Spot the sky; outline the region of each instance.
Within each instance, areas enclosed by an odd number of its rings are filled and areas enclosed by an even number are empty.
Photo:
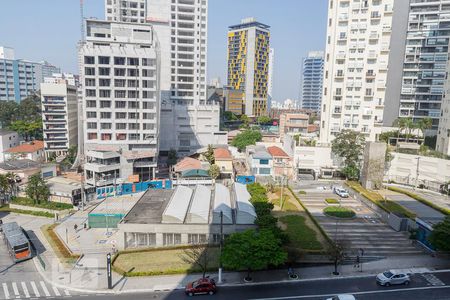
[[[327,0],[209,0],[208,45],[208,81],[213,78],[220,77],[222,84],[226,84],[226,65],[227,34],[228,26],[240,23],[241,19],[248,17],[255,17],[258,21],[271,26],[271,47],[275,49],[273,84],[273,99],[280,102],[288,98],[298,99],[300,88],[301,59],[307,55],[308,51],[324,50],[326,37]],[[16,57],[34,61],[46,60],[53,64],[61,67],[64,72],[78,73],[76,45],[80,38],[80,13],[79,0],[1,0],[0,6],[2,13],[0,20],[0,46],[7,46],[15,48]],[[86,17],[104,18],[104,0],[84,0],[84,13]]]

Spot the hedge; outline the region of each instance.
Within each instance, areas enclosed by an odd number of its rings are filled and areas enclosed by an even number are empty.
[[[388,186],[388,189],[392,191],[404,194],[438,211],[445,215],[450,215],[450,209],[448,209],[441,207],[422,197],[421,196],[407,190],[402,189],[394,186]]]
[[[55,210],[60,210],[73,209],[73,205],[71,204],[55,202],[47,201],[42,202],[38,204],[35,203],[32,199],[25,197],[16,197],[12,198],[12,203],[15,204],[26,206],[41,208]]]
[[[53,224],[44,229],[47,234],[45,236],[52,241],[49,241],[49,242],[51,246],[55,246],[56,247],[55,252],[59,252],[59,254],[63,257],[61,258],[77,260],[80,256],[80,255],[72,253],[61,240],[54,230],[55,228],[58,224]]]
[[[333,217],[345,219],[352,218],[356,215],[354,211],[350,209],[345,207],[330,206],[323,209],[323,213],[326,215]]]
[[[307,192],[303,190],[301,190],[297,192],[299,193],[297,194],[303,195],[307,194]]]
[[[394,201],[386,200],[378,193],[369,191],[362,187],[359,183],[352,181],[346,181],[346,185],[353,189],[383,210],[388,213],[400,213],[406,216],[411,219],[414,219],[416,216],[416,214],[395,202]]]
[[[335,245],[334,241],[331,239],[325,231],[320,225],[317,221],[312,215],[306,207],[292,190],[291,187],[288,186],[288,188],[292,194],[296,199],[298,202],[302,207],[311,220],[316,226],[328,242],[333,248]]]
[[[329,204],[338,204],[339,202],[337,199],[333,198],[326,198],[325,201]]]
[[[37,211],[22,210],[22,209],[9,208],[9,205],[0,208],[0,211],[5,212],[16,213],[20,214],[24,214],[42,217],[53,218],[54,218],[54,214],[53,213]]]

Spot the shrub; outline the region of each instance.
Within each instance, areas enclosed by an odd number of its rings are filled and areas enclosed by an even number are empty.
[[[9,205],[1,208],[0,207],[0,211],[14,213],[20,214],[24,214],[36,216],[51,218],[54,218],[54,214],[52,213],[39,211],[35,211],[25,210],[19,209],[9,208]]]
[[[337,199],[333,198],[326,198],[325,201],[329,204],[338,204],[339,202]]]
[[[308,193],[305,192],[307,191],[302,190],[298,191],[299,196],[300,195],[304,195]]]
[[[331,206],[323,209],[324,214],[330,216],[338,218],[352,218],[355,216],[355,212],[352,210],[348,208],[344,207],[337,207]]]
[[[251,196],[250,202],[251,201],[252,203],[261,202],[268,202],[268,198],[266,194],[267,192],[266,188],[259,183],[252,183],[247,185],[247,189]]]
[[[32,199],[25,197],[15,197],[12,199],[12,203],[14,204],[33,207],[48,209],[55,210],[60,210],[73,209],[73,205],[71,204],[55,202],[47,201],[43,201],[39,203],[35,203]]]

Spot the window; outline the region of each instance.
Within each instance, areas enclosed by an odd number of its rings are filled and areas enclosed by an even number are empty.
[[[260,164],[267,165],[269,164],[269,160],[267,159],[260,159]]]
[[[155,64],[155,59],[143,58],[142,59],[142,66],[154,66]]]
[[[126,140],[126,133],[117,133],[116,136],[116,140]]]
[[[135,77],[139,76],[139,70],[137,69],[127,69],[127,76],[128,76],[132,77],[131,76]]]
[[[124,101],[115,101],[115,108],[126,108],[126,102]]]
[[[92,140],[97,139],[97,133],[88,133],[88,140]]]
[[[95,75],[95,68],[85,67],[85,75],[89,75],[91,76]]]
[[[171,233],[163,233],[163,245],[176,245],[181,244],[181,234]]]
[[[87,129],[97,129],[97,123],[95,122],[87,122]]]
[[[140,126],[140,124],[138,123],[129,123],[128,126],[129,130],[139,130]]]
[[[110,129],[112,128],[112,124],[110,123],[101,123],[101,129]]]
[[[139,64],[139,59],[137,58],[129,58],[127,59],[128,61],[128,65],[138,66]]]
[[[115,118],[118,119],[126,119],[126,112],[116,112],[115,114]]]
[[[114,71],[114,75],[117,76],[125,76],[126,72],[126,69],[120,68],[115,68]]]
[[[95,86],[95,79],[87,78],[85,80],[85,86],[90,86],[88,87]]]
[[[122,79],[115,79],[114,82],[114,86],[117,87],[125,87],[126,83],[126,80]]]
[[[86,103],[86,107],[89,108],[95,108],[96,106],[96,101],[94,100],[87,100]]]
[[[107,68],[99,67],[99,75],[104,76],[109,76],[110,72],[110,68]]]
[[[104,56],[99,56],[98,58],[99,64],[109,64],[110,62],[110,57]]]
[[[96,112],[92,112],[88,111],[87,113],[86,111],[86,117],[89,118],[96,118],[97,115]]]
[[[151,123],[144,123],[143,125],[143,129],[146,130],[153,130],[155,126],[155,124]]]
[[[129,119],[139,119],[139,113],[130,112],[128,115]]]
[[[116,123],[116,129],[119,130],[125,130],[126,128],[126,123]]]
[[[125,57],[114,57],[114,64],[117,65],[125,65],[125,59],[126,61]]]
[[[87,64],[95,64],[95,57],[93,56],[85,56],[84,59],[84,63]]]
[[[271,169],[269,168],[259,168],[259,174],[264,175],[270,175]]]
[[[101,136],[101,140],[111,140],[111,135],[112,137],[111,133],[102,133]]]
[[[139,140],[140,138],[140,134],[132,133],[130,134],[129,135],[129,140]]]
[[[104,98],[110,98],[111,96],[111,91],[109,90],[100,90],[99,93],[99,97]]]
[[[153,113],[143,113],[143,117],[141,118],[146,119],[148,120],[149,119],[154,119],[154,115],[156,114]]]
[[[109,87],[110,85],[110,79],[99,79],[99,86],[105,87]]]
[[[154,109],[154,103],[146,101],[144,101],[143,104],[143,109]]]
[[[139,102],[135,101],[129,101],[128,104],[128,108],[133,109],[138,109],[139,107]]]
[[[188,243],[191,244],[202,244],[206,243],[206,235],[204,234],[188,234]]]
[[[105,119],[110,119],[111,117],[111,112],[101,112],[100,114],[100,118]]]

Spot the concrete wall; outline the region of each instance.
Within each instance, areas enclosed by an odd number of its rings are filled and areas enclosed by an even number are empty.
[[[386,143],[382,142],[367,142],[364,151],[364,155],[363,166],[361,174],[361,181],[364,188],[369,189],[381,188],[384,172],[385,163],[386,147]]]
[[[414,185],[416,184],[417,175],[419,173],[417,185],[422,183],[426,185],[432,182],[444,183],[450,181],[450,160],[447,160],[431,157],[398,153],[392,153],[393,157],[394,157],[390,164],[388,172],[388,179],[396,182]]]

